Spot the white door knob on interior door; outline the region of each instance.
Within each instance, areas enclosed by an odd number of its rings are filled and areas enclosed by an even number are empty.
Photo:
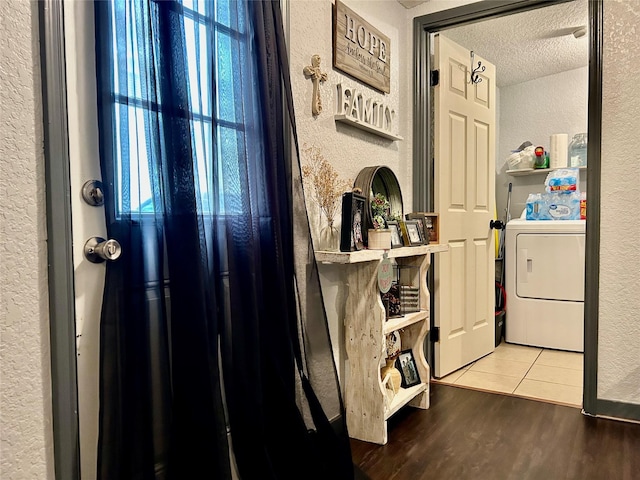
[[[92,263],[101,263],[107,260],[110,261],[115,261],[121,256],[122,250],[120,243],[113,239],[106,240],[100,237],[92,237],[85,242],[84,251],[85,258]]]

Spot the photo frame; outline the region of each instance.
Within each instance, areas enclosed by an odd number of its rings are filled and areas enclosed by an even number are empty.
[[[365,212],[365,197],[355,192],[345,192],[342,197],[342,221],[341,232],[340,251],[345,252],[350,252],[364,249],[364,235],[366,231]]]
[[[405,219],[419,219],[422,221],[424,233],[424,244],[439,244],[439,229],[438,214],[427,212],[414,212],[405,215]]]
[[[387,221],[387,225],[391,232],[391,248],[396,248],[403,247],[404,245],[402,234],[399,223],[396,221]]]
[[[402,315],[401,311],[400,294],[400,288],[397,282],[395,280],[391,286],[388,292],[381,294],[381,299],[383,304],[385,308],[385,316],[386,320],[393,318],[401,317]]]
[[[413,355],[412,350],[405,350],[400,353],[396,359],[395,364],[396,369],[398,369],[401,374],[402,379],[401,386],[403,388],[408,388],[420,384],[421,382],[416,363]]]
[[[422,234],[420,225],[418,220],[405,220],[402,225],[403,240],[406,246],[415,246],[422,245],[424,242]]]

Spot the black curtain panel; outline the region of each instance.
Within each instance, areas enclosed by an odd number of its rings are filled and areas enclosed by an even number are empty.
[[[105,183],[108,236],[121,242],[123,253],[119,261],[108,263],[101,321],[100,400],[98,474],[101,479],[201,478],[205,475],[231,479],[218,359],[218,302],[213,267],[216,257],[206,182],[200,167],[207,157],[201,132],[212,127],[202,103],[206,87],[191,83],[189,75],[200,59],[185,39],[194,33],[196,21],[187,22],[185,9],[176,2],[118,1],[95,3],[99,125],[102,175]]]
[[[287,58],[278,1],[114,0],[95,2],[96,58],[101,169],[105,186],[107,234],[121,243],[123,255],[107,265],[101,322],[98,476],[103,480],[231,478],[231,462],[236,462],[241,479],[352,479],[353,471],[342,403],[304,205]]]

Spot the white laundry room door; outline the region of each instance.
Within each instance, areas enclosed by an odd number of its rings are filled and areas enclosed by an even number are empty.
[[[434,87],[435,116],[434,121],[434,190],[435,210],[440,216],[440,243],[449,245],[449,250],[440,254],[435,269],[435,326],[439,328],[439,339],[434,348],[434,375],[439,378],[494,351],[494,310],[495,240],[490,225],[495,210],[495,156],[496,110],[495,66],[475,54],[474,67],[480,62],[486,69],[479,74],[480,83],[470,83],[470,51],[441,35],[435,35],[435,68],[439,70],[439,84]]]
[[[64,28],[65,44],[71,193],[76,329],[79,435],[81,480],[91,480],[96,478],[99,399],[99,348],[100,314],[106,268],[104,263],[91,263],[84,257],[84,244],[92,237],[106,238],[104,206],[91,206],[83,199],[82,192],[84,185],[88,180],[101,180],[99,158],[95,64],[93,2],[64,0]]]

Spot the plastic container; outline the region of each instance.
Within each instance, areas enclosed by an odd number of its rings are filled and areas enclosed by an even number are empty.
[[[567,193],[579,191],[579,170],[576,168],[566,168],[552,171],[548,174],[545,183],[545,191],[549,193]]]
[[[527,200],[526,207],[526,220],[576,220],[580,219],[580,192],[571,192],[569,193],[554,193],[530,194]]]
[[[534,168],[535,162],[534,146],[530,146],[521,151],[515,151],[511,153],[507,159],[508,168],[511,170],[530,170]]]
[[[588,141],[587,137],[587,133],[579,133],[575,134],[569,147],[569,163],[570,167],[578,167],[587,165],[587,145]]]

